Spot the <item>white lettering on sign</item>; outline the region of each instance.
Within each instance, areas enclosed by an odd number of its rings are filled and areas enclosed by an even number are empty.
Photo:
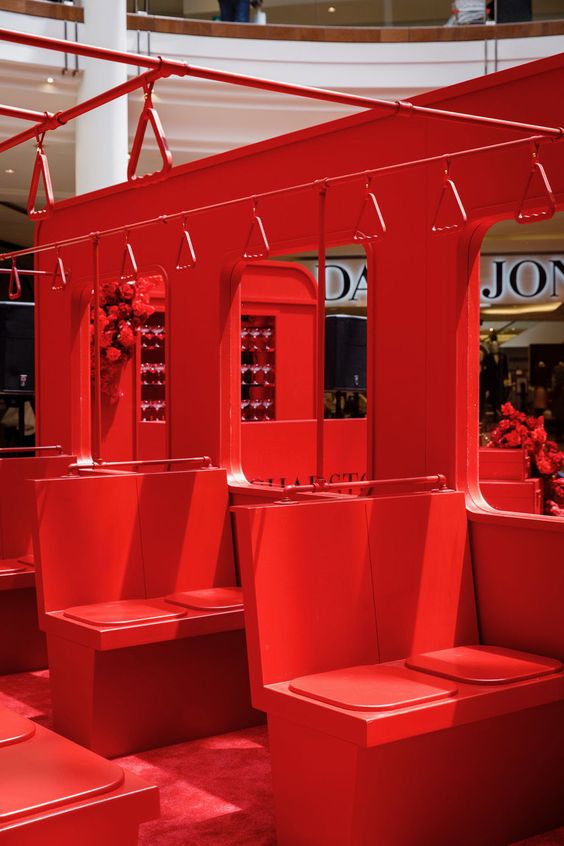
[[[532,255],[482,255],[481,260],[480,299],[482,305],[546,303],[564,301],[564,256]],[[326,306],[342,305],[365,307],[368,284],[367,264],[364,258],[341,258],[328,257],[326,265]],[[318,266],[315,261],[303,260],[300,264],[304,264],[317,279]]]

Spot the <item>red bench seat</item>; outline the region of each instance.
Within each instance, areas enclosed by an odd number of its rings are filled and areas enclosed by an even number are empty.
[[[564,675],[560,661],[479,642],[464,495],[450,491],[379,497],[239,506],[233,508],[244,595],[253,702],[268,713],[278,846],[412,846],[431,843],[435,846],[500,846],[561,825],[564,820],[564,785],[553,762],[564,753]]]
[[[8,846],[74,846],[79,843],[83,846],[105,843],[120,846],[137,844],[138,824],[159,815],[158,789],[124,771],[118,766],[24,718],[5,709],[0,709],[0,841]]]
[[[211,734],[218,734],[262,721],[250,703],[241,592],[236,586],[226,473],[214,467],[198,470],[68,477],[35,482],[36,506],[36,553],[41,623],[48,638],[55,727],[58,731],[109,757]]]

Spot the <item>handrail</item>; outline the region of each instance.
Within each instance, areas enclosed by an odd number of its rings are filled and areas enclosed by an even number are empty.
[[[303,493],[321,493],[345,489],[350,490],[376,489],[380,493],[398,493],[409,492],[414,488],[432,486],[430,490],[447,490],[447,481],[443,473],[419,477],[410,477],[395,479],[371,480],[329,483],[323,479],[319,479],[309,485],[285,485],[282,490],[283,498],[290,500],[296,495]]]
[[[86,464],[76,462],[68,466],[69,475],[75,470],[79,473],[83,471],[103,471],[107,468],[148,466],[180,464],[196,464],[202,467],[212,467],[212,462],[210,456],[201,456],[197,457],[170,458],[143,460],[103,461],[96,461]]]
[[[63,452],[63,446],[59,445],[54,445],[52,446],[36,446],[16,447],[0,448],[0,455],[7,453],[22,452],[22,453],[42,451],[51,450],[55,450],[61,453]]]
[[[141,67],[146,67],[156,72],[158,76],[188,76],[291,95],[381,111],[391,117],[418,114],[431,118],[531,132],[548,137],[561,137],[563,130],[557,127],[540,126],[501,119],[415,105],[408,101],[392,101],[342,93],[326,89],[298,85],[203,67],[196,66],[183,62],[104,48],[4,29],[0,29],[0,40],[50,50]],[[92,99],[100,101],[94,106],[91,101],[87,111],[105,103],[110,91]],[[0,152],[7,147],[13,139],[8,139],[0,148]],[[84,109],[84,103],[74,109]],[[51,125],[46,129],[55,129],[56,125]],[[79,115],[85,111],[76,111]],[[118,96],[114,93],[111,98]]]
[[[560,136],[553,138],[536,135],[488,145],[431,156],[337,176],[311,182],[288,186],[247,196],[243,196],[169,214],[165,214],[121,226],[73,237],[55,242],[51,242],[7,253],[0,254],[0,262],[31,254],[36,255],[66,246],[73,246],[112,235],[121,234],[157,224],[183,220],[187,217],[217,209],[224,208],[241,203],[279,196],[296,191],[318,188],[321,182],[328,187],[358,179],[365,180],[379,174],[388,173],[439,162],[444,165],[446,161],[473,155],[504,150],[515,147],[561,141],[564,137],[564,129]]]
[[[331,26],[282,23],[269,23],[259,26],[246,24],[145,14],[140,15],[130,12],[127,16],[127,28],[131,31],[145,31],[175,35],[274,41],[279,40],[290,41],[332,43],[436,43],[468,41],[490,41],[506,39],[560,35],[564,33],[564,20],[560,18],[492,25],[488,24],[457,25],[451,28],[431,23],[427,25],[359,26]]]

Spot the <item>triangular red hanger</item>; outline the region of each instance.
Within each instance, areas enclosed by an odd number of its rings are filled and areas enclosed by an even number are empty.
[[[62,291],[66,286],[68,280],[62,258],[58,253],[52,277],[52,291]]]
[[[8,291],[8,296],[10,300],[15,300],[20,298],[21,294],[21,283],[18,269],[15,260],[13,259],[10,273]]]
[[[196,257],[192,242],[186,223],[184,223],[176,263],[176,270],[180,271],[193,268],[196,264]]]
[[[386,231],[385,223],[379,205],[373,192],[367,190],[363,204],[353,237],[354,242],[370,241],[384,235]]]
[[[467,215],[456,186],[452,179],[448,178],[444,182],[436,212],[433,220],[432,229],[433,233],[442,233],[455,231],[460,229],[467,221]]]
[[[535,155],[518,211],[515,218],[518,223],[523,224],[549,219],[553,216],[556,210],[556,203],[554,195],[543,165],[537,160]]]
[[[128,165],[127,176],[130,181],[147,180],[151,179],[155,180],[166,176],[172,166],[173,160],[158,113],[153,107],[151,96],[152,90],[152,85],[146,89],[144,108],[140,116],[132,146]],[[147,174],[137,175],[136,171],[148,123],[151,125],[163,163],[161,169]]]
[[[27,210],[28,216],[32,219],[44,218],[50,215],[54,206],[54,198],[52,185],[47,157],[43,150],[42,143],[38,141],[37,151],[30,187],[27,205]],[[35,209],[40,177],[43,181],[45,197],[45,206],[41,209]]]
[[[133,249],[126,234],[126,242],[125,244],[121,267],[120,276],[121,281],[127,281],[136,280],[138,273],[138,268]]]
[[[263,259],[268,257],[270,251],[270,247],[261,218],[257,215],[255,211],[243,255],[244,259]]]

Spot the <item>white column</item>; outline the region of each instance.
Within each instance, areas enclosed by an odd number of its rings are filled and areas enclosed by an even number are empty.
[[[76,149],[75,172],[76,193],[81,194],[126,180],[128,153],[128,122],[127,97],[122,97],[76,119]],[[127,51],[126,0],[83,0],[84,14],[84,24],[80,28],[80,39],[83,43],[123,51]],[[78,98],[80,103],[127,80],[127,65],[80,57],[80,66],[83,73]]]
[[[384,0],[384,26],[392,26],[394,21],[393,8],[393,0]]]

